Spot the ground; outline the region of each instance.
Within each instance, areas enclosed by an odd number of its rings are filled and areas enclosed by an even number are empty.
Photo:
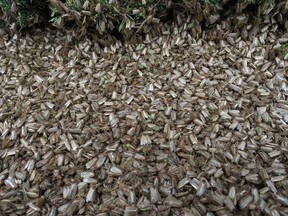
[[[214,30],[195,39],[187,25],[160,26],[162,34],[155,36],[147,35],[142,43],[132,44],[118,41],[103,47],[87,38],[75,43],[70,34],[48,29],[15,34],[12,38],[5,34],[0,41],[0,131],[1,135],[0,156],[0,208],[3,215],[96,215],[237,215],[287,215],[288,195],[287,164],[288,152],[287,125],[288,121],[287,82],[287,71],[288,63],[281,54],[273,51],[287,45],[288,37],[277,30],[276,23],[260,27],[256,36],[249,36],[252,26],[246,26],[239,32],[226,31],[225,25],[217,25]]]

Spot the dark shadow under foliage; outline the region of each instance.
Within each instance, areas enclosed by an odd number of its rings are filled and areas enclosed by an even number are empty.
[[[192,16],[191,22],[196,29],[210,28],[224,19],[230,18],[234,26],[239,27],[237,17],[243,14],[247,14],[249,21],[253,23],[255,19],[264,19],[268,15],[275,18],[284,29],[288,29],[288,4],[284,1],[271,0],[247,1],[239,0],[235,1],[229,0],[224,1],[216,0],[195,0],[191,1],[185,0],[148,0],[144,1],[124,0],[113,1],[103,0],[60,0],[49,0],[45,1],[37,0],[0,0],[0,7],[2,14],[0,12],[0,27],[10,27],[12,23],[16,23],[17,30],[26,30],[33,26],[39,27],[46,26],[53,26],[60,29],[74,29],[79,39],[88,33],[100,35],[111,34],[112,37],[122,40],[136,34],[140,36],[143,33],[147,33],[152,26],[160,22],[170,23],[174,21],[179,22],[179,17]]]

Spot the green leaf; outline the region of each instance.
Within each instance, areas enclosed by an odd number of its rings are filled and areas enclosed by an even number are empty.
[[[125,20],[123,20],[120,24],[118,30],[120,32],[122,32],[124,24],[125,24]]]

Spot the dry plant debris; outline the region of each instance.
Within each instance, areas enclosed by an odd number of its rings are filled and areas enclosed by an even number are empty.
[[[288,140],[287,61],[274,55],[273,50],[287,44],[288,38],[277,35],[278,25],[272,20],[256,32],[252,25],[245,26],[240,33],[225,31],[225,21],[213,31],[203,33],[201,38],[195,40],[187,29],[187,23],[179,27],[175,24],[159,27],[164,34],[156,36],[146,35],[144,42],[135,45],[118,41],[103,48],[88,39],[73,45],[70,34],[63,34],[49,30],[23,35],[16,34],[12,39],[4,35],[0,42],[1,51],[0,80],[0,208],[3,215],[165,215],[250,215],[288,215],[288,180],[287,176]]]

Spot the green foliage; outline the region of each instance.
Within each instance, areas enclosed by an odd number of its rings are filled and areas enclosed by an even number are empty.
[[[40,21],[40,17],[44,15],[43,11],[47,10],[47,3],[40,0],[9,0],[0,0],[0,8],[4,13],[4,17],[7,22],[16,22],[17,25],[21,27],[30,26]]]
[[[0,8],[4,11],[6,12],[9,11],[9,10],[11,6],[11,4],[9,0],[1,0],[0,3]]]
[[[162,20],[173,19],[179,19],[174,15],[184,16],[184,14],[190,14],[193,18],[191,22],[194,27],[203,25],[210,26],[218,21],[210,15],[220,15],[225,7],[225,14],[231,14],[232,18],[239,13],[245,12],[245,9],[252,5],[253,9],[258,11],[257,15],[260,17],[270,13],[280,13],[282,18],[281,22],[284,23],[287,16],[287,5],[286,0],[215,0],[117,0],[49,0],[45,1],[41,0],[0,0],[0,8],[4,14],[4,19],[8,22],[15,22],[19,27],[29,26],[41,22],[48,17],[51,24],[58,28],[72,26],[77,28],[79,36],[83,36],[91,29],[101,35],[111,31],[119,31],[124,35],[128,35],[134,32],[148,31],[150,26],[157,23]]]
[[[216,5],[221,3],[221,0],[208,0],[208,3],[211,5]]]

